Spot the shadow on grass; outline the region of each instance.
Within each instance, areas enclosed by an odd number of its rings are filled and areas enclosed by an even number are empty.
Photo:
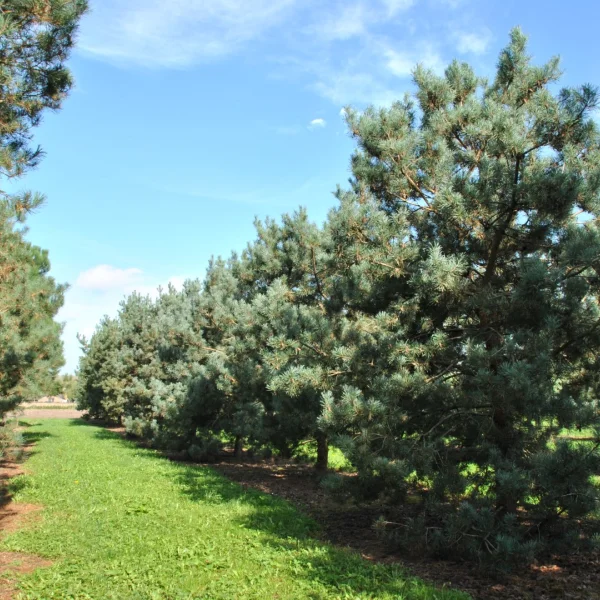
[[[237,522],[242,528],[256,530],[264,534],[262,543],[266,546],[286,552],[296,579],[315,581],[328,588],[330,594],[352,597],[363,592],[367,597],[377,597],[384,594],[407,600],[446,599],[458,600],[460,594],[444,592],[407,575],[398,567],[374,564],[362,559],[357,553],[344,549],[336,548],[317,539],[318,526],[314,521],[303,515],[289,503],[279,498],[231,482],[208,466],[174,462],[152,450],[146,449],[114,432],[80,421],[71,421],[72,426],[95,427],[94,436],[100,440],[118,441],[124,447],[154,460],[168,462],[171,466],[173,477],[180,487],[181,493],[194,502],[222,506],[232,503],[241,504],[248,508],[245,515],[238,518]]]
[[[23,440],[26,446],[33,445],[37,443],[41,440],[50,437],[54,437],[54,435],[44,431],[40,432],[34,432],[26,431],[22,433]],[[28,453],[31,455],[31,452]]]

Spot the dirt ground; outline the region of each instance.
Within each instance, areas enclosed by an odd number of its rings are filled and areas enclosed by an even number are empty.
[[[16,592],[14,575],[25,573],[30,573],[37,569],[52,565],[50,561],[34,555],[15,552],[0,552],[0,600],[11,600]],[[0,493],[0,532],[0,536],[8,532],[14,531],[37,517],[42,507],[31,504],[19,504],[12,502],[10,496]],[[30,447],[26,446],[24,455],[21,460],[17,461],[10,460],[0,461],[0,492],[4,489],[9,480],[24,473],[23,462],[26,458]]]
[[[78,418],[82,416],[83,412],[75,409],[67,408],[56,409],[50,408],[25,408],[22,415],[18,415],[23,418],[38,419],[54,419],[58,418],[63,419],[67,419]]]

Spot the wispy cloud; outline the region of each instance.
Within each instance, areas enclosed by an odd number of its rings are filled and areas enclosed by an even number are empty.
[[[371,13],[366,5],[360,2],[349,4],[345,4],[331,9],[316,20],[307,27],[307,33],[317,35],[322,41],[333,41],[346,40],[366,34],[371,18]]]
[[[398,98],[399,90],[394,90],[387,81],[368,71],[357,71],[350,69],[343,71],[337,71],[333,68],[319,73],[317,81],[310,85],[318,93],[336,104],[365,104],[388,105]]]
[[[387,8],[387,12],[389,17],[393,17],[400,13],[404,12],[414,6],[417,0],[383,0],[383,5]]]
[[[86,53],[119,62],[136,64],[151,67],[164,67],[179,68],[211,60],[235,53],[248,42],[255,40],[283,20],[299,0],[183,0],[104,0],[95,4],[94,10],[82,25],[80,47]]]
[[[407,78],[411,75],[416,65],[419,64],[438,73],[442,72],[445,67],[445,63],[440,54],[431,44],[422,44],[410,51],[402,51],[391,48],[386,48],[382,49],[382,53],[386,60],[387,69],[395,76],[402,78]]]
[[[453,9],[468,0],[334,0],[324,3],[313,0],[211,0],[98,0],[94,10],[83,22],[79,48],[89,56],[126,66],[183,69],[264,48],[277,48],[277,55],[265,52],[263,59],[272,76],[292,79],[337,104],[390,104],[407,86],[397,79],[409,79],[416,62],[440,72],[456,52],[480,54],[487,50],[491,37],[488,31],[469,27],[469,18]],[[278,135],[295,135],[304,128],[280,126],[272,128]],[[441,23],[432,26],[426,9],[435,10]]]
[[[492,39],[491,33],[487,28],[479,32],[455,32],[454,36],[457,43],[457,48],[459,52],[465,54],[470,53],[480,55],[486,52]]]
[[[381,0],[375,1],[357,0],[353,2],[344,2],[329,3],[326,11],[318,11],[318,17],[310,22],[306,30],[311,35],[316,35],[320,40],[325,42],[344,41],[353,38],[367,37],[371,35],[372,28],[387,22],[410,9],[416,4],[417,0]]]
[[[103,291],[121,288],[132,285],[139,281],[142,274],[142,270],[135,268],[129,268],[123,269],[104,264],[94,267],[81,273],[78,277],[75,285],[82,289]]]

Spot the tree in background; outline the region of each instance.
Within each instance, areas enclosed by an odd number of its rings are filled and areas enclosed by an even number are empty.
[[[73,402],[76,398],[77,384],[77,377],[71,374],[63,374],[58,376],[57,381],[57,393],[61,395],[66,399]]]
[[[331,280],[326,271],[325,260],[329,248],[324,230],[308,220],[307,211],[302,210],[292,215],[284,215],[280,225],[270,219],[264,224],[257,222],[258,239],[245,251],[243,276],[254,289],[252,300],[253,321],[262,328],[262,342],[259,346],[260,358],[268,390],[263,401],[267,406],[267,433],[271,440],[279,439],[278,448],[289,456],[304,439],[315,439],[317,446],[317,469],[326,470],[328,462],[328,439],[318,422],[321,411],[321,394],[330,388],[331,379],[323,375],[331,372],[328,353],[332,339],[333,313],[329,302],[328,289]]]
[[[117,320],[106,317],[97,325],[95,332],[89,341],[83,337],[79,337],[83,353],[78,366],[76,397],[78,410],[87,410],[90,417],[117,423],[121,422],[125,402],[123,395],[124,368],[120,356],[122,341],[120,328]]]
[[[62,304],[65,287],[57,284],[48,274],[50,267],[47,252],[25,241],[23,224],[27,214],[42,203],[43,196],[27,192],[11,195],[0,190],[0,420],[23,399],[33,399],[52,388],[58,369],[62,364],[62,346],[59,338],[61,327],[52,321]],[[6,179],[15,179],[38,164],[42,154],[41,149],[30,147],[31,129],[39,123],[44,109],[58,109],[72,85],[71,77],[64,64],[72,47],[78,21],[86,9],[85,0],[4,0],[0,7],[0,175]]]

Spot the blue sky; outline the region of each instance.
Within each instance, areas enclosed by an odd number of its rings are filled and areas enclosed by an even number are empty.
[[[499,50],[506,44],[510,28],[519,24],[530,37],[530,51],[537,63],[561,54],[565,85],[600,84],[600,39],[596,32],[600,16],[600,3],[578,0],[568,2],[529,0],[493,2],[474,0],[154,0],[91,0],[92,11],[83,20],[77,47],[70,62],[77,85],[61,111],[47,115],[34,136],[48,154],[40,166],[18,183],[22,187],[47,194],[48,204],[30,219],[29,240],[49,249],[55,278],[72,285],[58,319],[65,322],[66,372],[76,369],[78,353],[77,331],[90,335],[102,314],[114,315],[123,296],[135,289],[152,294],[158,285],[203,276],[209,257],[243,249],[254,236],[253,217],[278,216],[304,205],[314,220],[322,221],[335,202],[331,192],[349,178],[349,161],[353,146],[339,112],[345,106],[385,105],[412,89],[410,74],[417,61],[439,72],[455,57],[472,63],[480,74],[492,76]]]

